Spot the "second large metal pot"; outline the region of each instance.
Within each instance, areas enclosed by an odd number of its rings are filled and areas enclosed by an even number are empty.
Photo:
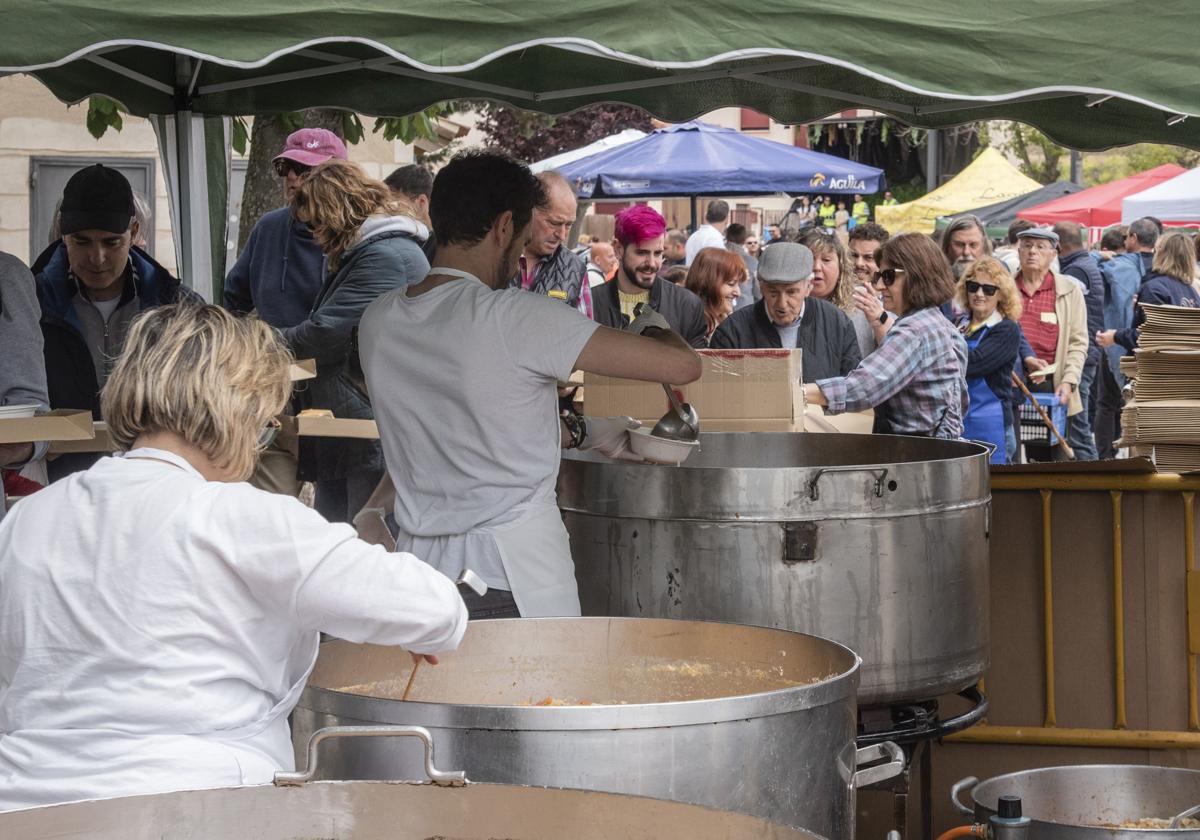
[[[400,700],[412,668],[410,656],[399,649],[327,642],[293,717],[294,740],[299,746],[318,728],[337,725],[418,724],[434,732],[442,763],[463,769],[473,781],[591,789],[651,796],[752,814],[839,840],[853,836],[855,786],[898,773],[903,757],[893,745],[855,752],[855,690],[859,660],[850,650],[826,640],[783,631],[715,623],[636,619],[579,618],[473,621],[460,648],[418,674],[408,703]],[[421,777],[421,754],[412,744],[360,740],[333,745],[323,760],[327,779],[409,779]],[[883,770],[857,770],[859,757],[888,760]]]
[[[987,449],[972,443],[895,436],[773,433],[702,433],[699,450],[679,468],[633,464],[577,453],[564,453],[557,495],[568,528],[584,614],[720,620],[789,629],[833,639],[850,647],[864,659],[859,704],[880,705],[927,699],[961,690],[977,682],[988,666],[988,540],[990,497]]]
[[[1013,795],[1021,797],[1023,816],[1030,818],[1029,840],[1143,840],[1155,836],[1168,836],[1174,840],[1200,840],[1200,829],[1175,829],[1168,835],[1155,835],[1161,829],[1128,827],[1130,823],[1148,818],[1167,820],[1200,802],[1200,770],[1134,765],[1081,765],[1033,769],[994,777],[980,784],[975,778],[964,779],[955,785],[951,794],[954,804],[964,815],[984,824],[996,812],[1000,796]],[[971,806],[960,802],[961,793],[971,793]]]

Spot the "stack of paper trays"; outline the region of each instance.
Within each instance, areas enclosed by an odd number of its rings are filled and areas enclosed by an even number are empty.
[[[1134,400],[1126,404],[1122,412],[1123,443],[1143,453],[1149,447],[1149,454],[1160,471],[1186,473],[1200,471],[1200,308],[1142,304],[1146,319],[1139,332],[1138,348],[1134,356],[1121,359],[1121,370],[1133,379]]]

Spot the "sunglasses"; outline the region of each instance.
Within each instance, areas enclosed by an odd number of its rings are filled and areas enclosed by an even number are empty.
[[[295,172],[297,176],[302,176],[313,168],[313,167],[295,162],[289,159],[281,158],[273,162],[273,168],[278,177],[284,178],[291,172]]]
[[[279,434],[281,427],[280,421],[276,418],[272,418],[264,427],[260,433],[256,444],[259,451],[265,450],[273,444]]]
[[[967,294],[973,294],[982,290],[983,294],[989,297],[995,296],[999,290],[998,286],[989,284],[983,284],[973,281],[968,281],[964,284]]]
[[[898,274],[902,274],[906,273],[904,269],[900,268],[890,268],[874,272],[873,277],[873,283],[881,283],[886,287],[891,287],[894,283]]]

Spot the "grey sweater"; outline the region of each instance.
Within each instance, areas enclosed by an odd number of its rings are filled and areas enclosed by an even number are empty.
[[[37,403],[40,413],[49,410],[40,324],[41,311],[38,302],[32,273],[18,258],[0,251],[0,376],[0,405]],[[37,443],[32,458],[37,459],[44,457],[47,447],[46,443]],[[5,514],[5,501],[0,490],[0,519]],[[24,466],[18,464],[0,466],[13,467]]]

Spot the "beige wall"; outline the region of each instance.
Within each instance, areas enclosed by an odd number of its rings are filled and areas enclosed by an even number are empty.
[[[30,253],[30,158],[41,156],[78,156],[82,165],[107,156],[155,158],[155,259],[174,272],[176,263],[163,170],[153,129],[147,120],[127,116],[122,131],[110,130],[98,141],[86,129],[86,103],[69,107],[58,101],[39,81],[29,76],[17,75],[0,78],[0,249],[13,254],[28,263],[38,255]],[[364,141],[349,148],[350,158],[363,166],[372,177],[384,178],[397,166],[413,162],[412,146],[384,140],[380,134],[372,134],[373,118],[362,117],[367,133]]]

